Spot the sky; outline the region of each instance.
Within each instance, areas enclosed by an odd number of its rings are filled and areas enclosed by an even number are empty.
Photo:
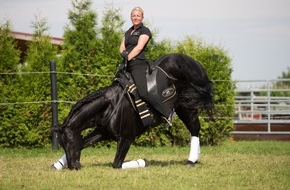
[[[140,6],[144,9],[144,21],[158,31],[157,40],[168,39],[174,41],[182,41],[187,36],[196,36],[209,44],[217,45],[227,51],[232,60],[232,66],[233,70],[232,77],[235,80],[267,80],[276,79],[290,67],[290,0],[142,0],[93,0],[92,9],[97,12],[99,20],[100,19],[106,6],[111,5],[115,8],[120,8],[122,16],[126,21],[124,30],[131,26],[130,17],[130,12],[133,7]],[[54,37],[62,37],[64,28],[69,21],[67,16],[68,10],[72,10],[71,0],[0,0],[0,19],[1,23],[8,19],[11,21],[13,31],[30,33],[34,32],[31,26],[32,21],[35,21],[35,15],[39,15],[43,18],[47,19],[49,30],[49,34]]]

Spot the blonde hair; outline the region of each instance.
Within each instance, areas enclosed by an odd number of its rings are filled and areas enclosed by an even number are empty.
[[[140,7],[134,7],[131,12],[131,15],[133,11],[137,11],[141,12],[142,16],[144,16],[144,12],[142,8]]]

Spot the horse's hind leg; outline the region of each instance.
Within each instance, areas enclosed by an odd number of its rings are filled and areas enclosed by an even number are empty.
[[[200,153],[200,144],[199,137],[200,123],[198,117],[197,117],[193,123],[193,133],[191,133],[190,144],[190,152],[188,160],[188,164],[193,164],[197,163]]]
[[[195,165],[193,164],[197,163],[200,153],[200,143],[199,139],[200,123],[199,118],[192,113],[193,112],[189,113],[185,112],[179,109],[177,109],[176,112],[179,117],[183,122],[186,126],[188,130],[189,130],[191,134],[190,141],[190,152],[189,156],[188,161],[187,163],[190,165]],[[196,118],[192,120],[191,118]]]
[[[123,137],[122,136],[118,142],[118,144],[116,154],[114,159],[113,168],[121,168],[125,158],[131,145],[134,140],[134,139]]]

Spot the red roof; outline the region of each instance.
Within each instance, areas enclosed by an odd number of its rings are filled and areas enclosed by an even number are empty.
[[[23,61],[26,55],[27,50],[29,42],[33,40],[33,34],[12,31],[11,33],[13,37],[14,36],[18,49],[22,50],[21,51],[21,61]],[[63,43],[63,39],[61,38],[54,37],[50,37],[51,39],[51,43],[56,46],[57,46],[58,50],[61,50],[61,47]]]
[[[33,37],[33,34],[25,33],[21,32],[17,32],[13,31],[11,33],[14,37],[17,40],[32,41]],[[57,45],[62,45],[63,42],[63,38],[53,37],[51,37],[51,43]]]

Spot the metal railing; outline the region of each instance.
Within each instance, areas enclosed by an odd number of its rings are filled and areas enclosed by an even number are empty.
[[[233,131],[233,134],[261,134],[265,133],[278,134],[290,134],[290,131],[281,131],[277,132],[272,130],[272,126],[275,124],[290,124],[290,89],[289,87],[290,79],[279,79],[275,80],[258,80],[236,81],[237,86],[235,100],[235,111],[234,124],[263,124],[267,125],[267,131]]]

